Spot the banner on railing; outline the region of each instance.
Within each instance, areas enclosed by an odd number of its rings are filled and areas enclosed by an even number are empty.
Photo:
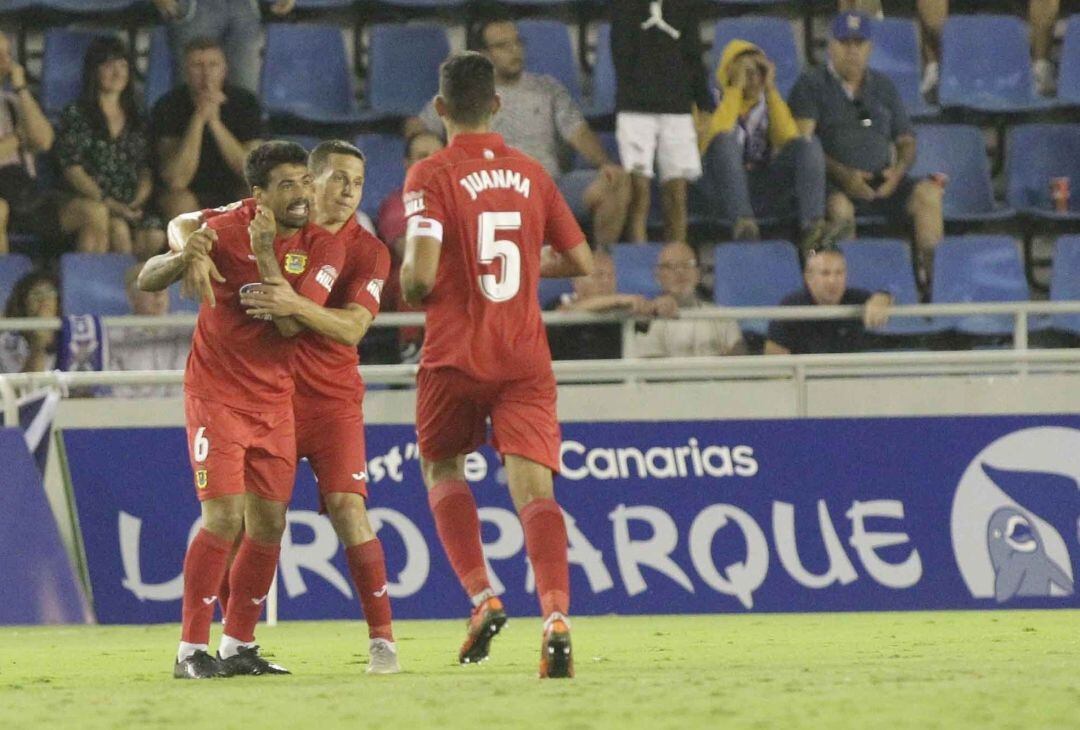
[[[1055,416],[599,423],[566,424],[557,494],[569,526],[573,612],[582,614],[1078,607],[1075,581],[1080,563],[1080,418]],[[182,429],[102,430],[69,430],[64,433],[99,620],[108,623],[176,621],[179,617],[182,561],[186,542],[197,528],[198,509]],[[396,617],[462,617],[468,606],[438,542],[419,474],[414,430],[407,426],[370,426],[367,431],[371,513],[385,547]],[[279,568],[280,618],[285,619],[358,617],[359,607],[330,521],[317,513],[315,484],[303,464]],[[523,534],[504,485],[505,473],[490,450],[469,456],[466,475],[475,488],[492,581],[514,615],[536,613],[534,581],[525,556]]]

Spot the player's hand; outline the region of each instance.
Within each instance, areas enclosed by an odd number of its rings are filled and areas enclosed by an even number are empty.
[[[216,307],[216,297],[213,290],[213,281],[225,283],[225,278],[221,275],[212,259],[208,255],[198,254],[190,260],[185,270],[181,286],[181,295],[192,300],[205,302],[211,307]]]
[[[853,198],[866,201],[874,200],[878,193],[870,185],[868,181],[874,177],[873,173],[861,170],[851,169],[845,179],[843,186],[844,192]]]
[[[278,16],[283,16],[291,12],[295,5],[296,0],[276,0],[270,8],[271,13]]]
[[[893,195],[904,176],[903,170],[895,166],[891,166],[882,171],[883,181],[876,191],[876,197],[880,199],[887,199]]]
[[[661,295],[652,301],[655,316],[663,318],[677,318],[679,315],[679,306],[677,301],[671,295]]]
[[[864,326],[869,329],[877,329],[886,325],[889,318],[889,310],[892,304],[892,298],[889,294],[882,292],[876,292],[866,301],[863,317]]]
[[[273,244],[276,233],[276,222],[273,212],[265,206],[259,205],[256,210],[256,214],[248,227],[252,250],[256,254],[273,250]]]
[[[179,9],[178,0],[153,0],[153,3],[162,17],[167,20],[175,19],[179,17]]]
[[[217,232],[204,224],[188,237],[185,243],[183,254],[185,259],[189,260],[199,255],[209,256],[217,239]]]
[[[298,314],[303,300],[283,278],[272,278],[265,281],[243,293],[240,300],[241,305],[247,308],[247,314],[252,317],[261,318],[268,316],[273,318],[286,317]]]

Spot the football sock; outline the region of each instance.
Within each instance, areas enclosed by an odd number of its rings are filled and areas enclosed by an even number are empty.
[[[199,650],[208,651],[208,644],[196,644],[181,641],[179,646],[177,656],[177,661],[181,662]]]
[[[280,543],[263,543],[255,541],[245,534],[230,572],[230,584],[231,592],[226,619],[229,635],[244,643],[254,642],[254,631],[275,574],[280,550]]]
[[[225,574],[228,558],[232,543],[202,528],[188,547],[183,567],[184,585],[182,616],[182,642],[202,646],[208,644],[210,631],[218,589]]]
[[[443,481],[428,492],[428,501],[435,519],[438,535],[451,565],[468,596],[474,596],[490,588],[481,542],[479,521],[476,504],[471,491],[465,481]]]
[[[520,510],[520,517],[524,532],[526,549],[536,577],[536,585],[542,616],[546,617],[555,612],[566,614],[569,610],[568,544],[565,523],[560,507],[554,499],[537,499],[530,502]]]
[[[488,599],[494,596],[494,591],[490,589],[486,589],[477,594],[470,596],[470,599],[474,607],[478,607]]]
[[[391,609],[386,573],[385,557],[381,541],[377,538],[346,548],[346,555],[349,569],[358,593],[363,613],[369,629],[369,639],[379,638],[392,642]]]
[[[253,645],[248,642],[244,642],[228,635],[223,634],[220,643],[218,653],[222,659],[226,659],[237,654],[240,649]]]

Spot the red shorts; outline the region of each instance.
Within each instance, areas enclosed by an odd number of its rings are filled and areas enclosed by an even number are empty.
[[[262,412],[242,412],[219,403],[185,395],[185,408],[189,455],[195,478],[196,495],[200,501],[231,495],[250,493],[269,501],[290,502],[294,484],[296,460],[294,419],[291,409]]]
[[[296,429],[296,444],[297,458],[307,458],[316,478],[320,494],[339,492],[355,493],[367,497],[367,473],[363,419],[360,407],[356,406],[351,409],[332,414],[323,413],[316,417],[309,413],[297,416]]]
[[[558,474],[561,435],[556,412],[556,382],[551,371],[526,379],[495,382],[479,382],[453,368],[426,369],[420,368],[417,379],[417,428],[420,453],[428,461],[443,460],[474,451],[487,440],[487,422],[490,417],[492,429],[491,445],[503,456],[510,454],[520,456],[548,467]]]

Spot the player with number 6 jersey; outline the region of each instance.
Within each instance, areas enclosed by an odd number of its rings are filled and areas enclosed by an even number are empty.
[[[476,505],[464,477],[464,457],[485,442],[490,419],[493,444],[505,461],[511,495],[523,524],[527,552],[533,567],[544,621],[540,670],[542,677],[570,677],[573,673],[569,628],[569,585],[566,530],[562,513],[554,498],[553,476],[559,469],[560,432],[556,416],[556,386],[537,294],[539,278],[578,276],[591,272],[592,257],[584,235],[551,178],[537,161],[506,145],[501,136],[490,131],[490,119],[499,108],[491,62],[478,53],[456,54],[440,68],[440,92],[434,103],[447,129],[450,146],[410,168],[403,192],[408,223],[401,283],[407,301],[422,304],[428,318],[417,383],[417,429],[424,477],[440,540],[474,608],[467,636],[457,658],[465,665],[486,659],[490,642],[506,622],[504,607],[492,591],[483,556]]]

